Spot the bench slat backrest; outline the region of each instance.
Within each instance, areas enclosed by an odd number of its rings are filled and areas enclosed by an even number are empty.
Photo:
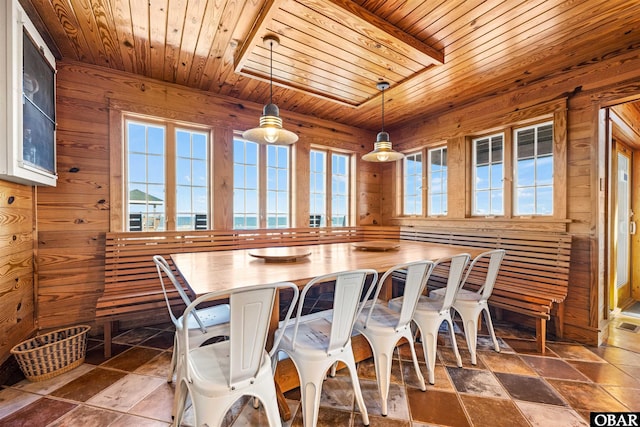
[[[530,295],[534,298],[545,298],[554,303],[563,302],[568,292],[568,286],[571,246],[571,235],[564,233],[534,233],[513,231],[487,232],[472,230],[438,229],[416,228],[402,227],[400,233],[401,239],[472,247],[486,249],[505,249],[506,253],[494,289],[494,300],[498,300],[502,297],[521,294],[523,299]],[[479,286],[481,274],[471,275],[470,279],[471,285]],[[438,275],[435,270],[432,275],[437,285]]]

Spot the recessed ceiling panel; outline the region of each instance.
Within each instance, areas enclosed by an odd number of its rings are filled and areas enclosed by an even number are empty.
[[[264,45],[263,38],[270,33],[278,36],[280,43],[273,51],[273,82],[277,85],[298,90],[343,104],[357,107],[379,94],[375,84],[380,80],[388,81],[392,86],[410,79],[434,64],[443,64],[443,54],[418,40],[352,2],[344,0],[320,0],[290,1],[273,1],[264,8],[253,30],[235,57],[236,72],[269,82],[271,57],[269,47]]]

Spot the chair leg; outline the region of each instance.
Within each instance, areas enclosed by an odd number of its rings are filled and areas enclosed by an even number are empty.
[[[405,335],[405,337],[409,344],[412,356],[413,363],[420,386],[421,391],[426,391],[426,386],[425,381],[420,369],[415,348],[415,344],[411,338],[411,334],[409,333]]]
[[[446,319],[450,333],[451,341],[455,356],[456,356],[457,365],[458,367],[462,367],[462,362],[461,358],[456,341],[454,329],[452,320],[450,318]]]
[[[478,315],[474,313],[469,319],[467,316],[460,314],[463,322],[465,337],[467,344],[471,357],[471,362],[473,366],[477,365],[477,344],[478,322],[477,324]]]
[[[352,356],[347,360],[341,360],[346,364],[348,369],[349,369],[352,385],[358,406],[361,413],[362,418],[364,426],[369,426],[370,423],[367,410],[362,393],[358,377],[354,358]]]
[[[310,366],[305,366],[305,370],[298,370],[300,381],[301,402],[304,427],[316,427],[317,423],[322,386],[324,377],[326,374],[326,366],[323,370],[320,366]]]
[[[435,382],[435,364],[437,341],[437,327],[435,331],[425,331],[421,329],[420,332],[422,339],[422,343],[428,374],[428,378],[429,384],[433,385]]]
[[[377,383],[381,399],[381,413],[384,417],[388,415],[388,402],[389,386],[392,364],[392,353],[394,346],[389,350],[386,345],[383,345],[377,341],[373,341],[379,345],[375,346],[372,342],[369,342],[372,347],[373,352]],[[383,348],[377,348],[379,347],[385,347]]]
[[[185,409],[186,401],[187,397],[189,393],[188,387],[184,381],[179,381],[176,385],[173,404],[172,417],[173,419],[172,426],[179,427],[181,424]]]
[[[486,324],[492,339],[494,345],[494,349],[496,352],[500,352],[500,346],[497,340],[493,326],[490,313],[488,307],[484,308],[483,309]]]
[[[177,339],[177,335],[174,335],[174,343],[172,352],[172,356],[168,373],[167,380],[168,383],[172,383],[174,374],[176,370],[177,362],[178,344]]]

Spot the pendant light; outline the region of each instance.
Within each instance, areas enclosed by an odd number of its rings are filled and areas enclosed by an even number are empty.
[[[392,149],[392,144],[389,138],[389,134],[384,131],[384,90],[389,88],[389,82],[377,82],[377,88],[382,91],[382,129],[377,135],[377,139],[374,145],[374,150],[362,156],[362,160],[374,162],[386,162],[395,161],[403,158],[404,154],[397,152]]]
[[[283,145],[287,145],[295,143],[298,139],[298,135],[292,132],[282,128],[282,120],[279,116],[279,109],[273,102],[273,48],[279,46],[279,39],[276,35],[268,34],[263,39],[264,46],[270,48],[270,100],[269,104],[264,106],[263,110],[263,114],[260,118],[260,126],[246,131],[241,135],[246,140],[260,144]]]

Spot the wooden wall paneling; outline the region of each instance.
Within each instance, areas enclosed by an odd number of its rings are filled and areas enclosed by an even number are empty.
[[[231,229],[233,226],[233,132],[227,128],[218,128],[213,129],[213,170],[212,177],[213,181],[212,188],[214,202],[212,207],[213,211],[211,227],[215,229]]]
[[[465,218],[468,211],[466,207],[467,200],[470,200],[470,183],[469,166],[467,153],[470,152],[469,145],[465,137],[456,137],[448,140],[447,147],[447,178],[448,182],[447,193],[447,213],[446,218]],[[427,200],[427,192],[423,192],[423,197]]]
[[[297,227],[309,227],[310,191],[310,151],[311,147],[306,138],[301,137],[291,150],[292,160],[291,182],[292,202],[291,206],[292,218],[292,226]]]
[[[29,336],[35,329],[34,278],[33,252],[34,248],[33,237],[34,216],[33,211],[33,187],[2,181],[0,181],[0,365],[9,358],[11,348]]]

